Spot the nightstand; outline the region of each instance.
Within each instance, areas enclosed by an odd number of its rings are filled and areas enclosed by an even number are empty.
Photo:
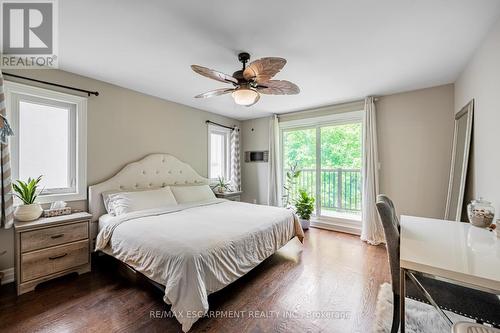
[[[223,192],[225,193],[214,192],[215,196],[218,198],[227,199],[233,201],[240,201],[241,191],[236,191],[232,192]]]
[[[34,290],[39,283],[74,272],[81,274],[91,271],[90,242],[90,225],[91,215],[84,212],[67,215],[47,218],[41,218],[35,221],[23,222],[16,221],[14,225],[15,233],[16,286],[18,295]]]

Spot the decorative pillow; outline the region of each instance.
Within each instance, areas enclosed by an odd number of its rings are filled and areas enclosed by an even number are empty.
[[[176,200],[179,204],[186,203],[206,201],[216,199],[215,195],[208,185],[196,185],[194,186],[171,186],[172,193],[173,193]]]
[[[108,200],[107,205],[111,211],[110,214],[117,216],[131,212],[141,210],[177,205],[177,202],[169,186],[158,189],[152,190],[125,192],[111,193],[107,195]]]

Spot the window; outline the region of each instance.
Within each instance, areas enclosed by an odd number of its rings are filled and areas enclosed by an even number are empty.
[[[360,221],[361,211],[362,187],[362,133],[363,129],[362,118],[362,112],[352,112],[341,114],[281,123],[282,181],[288,189],[283,194],[284,205],[292,202],[297,196],[299,189],[303,189],[315,198],[315,217],[325,220],[331,219],[338,220]],[[298,171],[290,183],[287,173],[291,175],[294,171]]]
[[[208,130],[208,177],[211,179],[216,179],[223,176],[226,180],[230,180],[230,142],[231,130],[221,127],[209,125]]]
[[[43,191],[39,198],[39,202],[43,203],[59,200],[86,200],[86,98],[75,96],[6,81],[5,89],[7,104],[8,116],[15,134],[10,140],[12,161],[12,175],[13,181],[18,179],[25,180],[43,175],[41,186]]]

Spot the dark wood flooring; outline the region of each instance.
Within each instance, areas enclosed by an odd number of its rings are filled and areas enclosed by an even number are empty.
[[[307,231],[304,248],[294,240],[238,281],[209,297],[210,309],[214,312],[212,318],[205,318],[196,322],[190,332],[343,332],[371,332],[378,286],[389,279],[388,265],[384,246],[374,247],[361,242],[358,237],[317,229]],[[92,272],[81,276],[71,275],[39,285],[35,291],[16,297],[13,284],[0,286],[0,332],[181,332],[180,324],[173,318],[168,318],[169,306],[163,303],[160,291],[142,279],[131,279],[117,273],[117,265],[107,257],[95,258]],[[240,319],[224,317],[240,315]]]

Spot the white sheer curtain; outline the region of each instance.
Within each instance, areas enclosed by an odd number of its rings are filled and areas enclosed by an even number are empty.
[[[362,226],[361,239],[372,245],[376,245],[385,242],[382,224],[381,224],[376,207],[376,198],[379,192],[378,173],[378,163],[377,135],[376,126],[376,110],[373,97],[367,97],[365,101],[363,139],[364,143],[363,166],[363,189],[362,212]]]
[[[280,172],[280,168],[279,137],[279,122],[278,117],[279,116],[275,115],[270,118],[269,127],[269,154],[268,169],[269,173],[268,188],[268,205],[275,206],[281,206]]]
[[[241,177],[240,154],[240,129],[236,126],[231,133],[231,181],[234,187],[234,190],[239,191],[241,190]]]

